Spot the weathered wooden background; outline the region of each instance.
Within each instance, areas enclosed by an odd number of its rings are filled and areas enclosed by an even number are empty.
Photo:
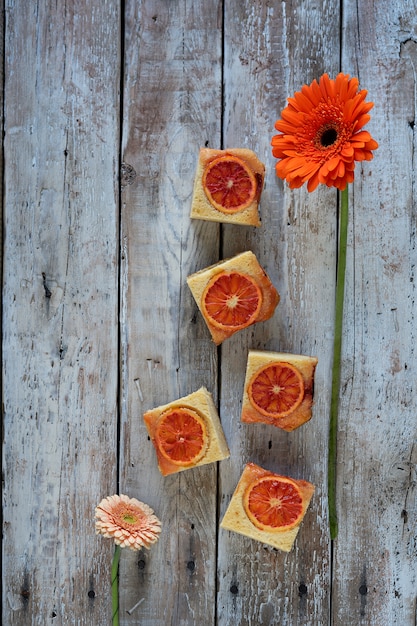
[[[1,13],[4,39],[3,234],[3,625],[106,625],[111,623],[109,572],[114,544],[94,534],[94,508],[103,496],[121,492],[148,502],[164,523],[162,538],[149,553],[122,552],[120,572],[120,620],[122,625],[416,626],[417,532],[416,176],[417,0],[124,0],[4,0]],[[326,71],[333,76],[340,70],[357,76],[375,105],[368,128],[380,145],[373,162],[357,166],[355,183],[351,187],[341,406],[338,443],[338,538],[330,543],[327,512],[327,450],[337,234],[337,191],[291,191],[276,178],[269,144],[286,97]],[[252,248],[280,292],[282,300],[272,320],[237,334],[216,350],[187,287],[186,276],[212,262]],[[246,461],[313,482],[317,490],[292,552],[286,555],[218,527]],[[215,396],[231,452],[230,460],[162,479],[142,421],[143,411],[193,391],[204,384]],[[281,350],[318,356],[313,421],[291,434],[266,426],[242,425],[239,414],[248,348]],[[260,230],[189,220],[192,187],[199,146],[251,147],[267,165]]]

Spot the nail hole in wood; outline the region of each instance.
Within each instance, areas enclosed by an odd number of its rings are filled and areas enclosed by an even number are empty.
[[[89,590],[88,592],[88,596],[90,599],[94,599],[95,597],[95,591],[93,590]]]
[[[141,571],[142,570],[144,569],[146,564],[145,561],[146,560],[140,559],[138,562],[138,567]]]
[[[187,562],[187,568],[190,572],[194,572],[195,568],[195,562],[191,560]]]
[[[52,293],[51,292],[47,285],[46,280],[46,274],[43,272],[42,271],[43,285],[44,289],[46,298],[51,298]]]
[[[299,596],[301,597],[307,594],[307,587],[304,583],[300,583],[299,588]]]
[[[366,584],[362,584],[359,588],[359,591],[360,595],[364,596],[367,595],[368,591]]]
[[[232,584],[230,588],[230,591],[233,595],[237,595],[238,593],[238,586],[236,584]]]

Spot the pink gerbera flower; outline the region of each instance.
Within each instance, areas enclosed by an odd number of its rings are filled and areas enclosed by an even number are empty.
[[[154,514],[153,510],[146,504],[125,495],[113,495],[105,498],[99,503],[95,510],[96,522],[96,533],[109,538],[113,538],[116,544],[122,547],[127,547],[133,550],[139,550],[142,548],[148,548],[159,539],[159,535],[161,531],[161,522]]]

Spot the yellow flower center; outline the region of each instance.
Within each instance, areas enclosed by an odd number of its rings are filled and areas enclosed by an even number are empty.
[[[137,519],[133,514],[129,513],[125,513],[122,518],[124,522],[125,522],[128,524],[135,524],[137,521]]]

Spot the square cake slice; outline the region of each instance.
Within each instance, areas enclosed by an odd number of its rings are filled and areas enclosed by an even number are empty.
[[[315,369],[318,361],[316,357],[277,352],[260,351],[250,350],[248,354],[247,365],[242,404],[241,421],[249,423],[262,423],[271,424],[286,431],[291,431],[311,420],[314,390],[314,379]]]
[[[238,148],[223,150],[216,150],[208,148],[201,148],[199,155],[194,184],[190,217],[195,219],[253,226],[260,226],[259,209],[259,203],[264,183],[265,167],[253,151],[245,148]]]
[[[148,433],[155,448],[159,469],[164,476],[202,465],[225,459],[230,456],[228,447],[217,411],[211,394],[204,386],[189,395],[162,406],[147,411],[143,417]]]
[[[304,480],[294,479],[271,472],[253,463],[248,463],[245,467],[220,525],[224,529],[236,532],[288,553],[292,548],[310,502],[315,490],[315,486]]]
[[[259,263],[255,255],[250,251],[246,251],[231,258],[220,262],[194,273],[187,278],[187,283],[200,310],[211,334],[213,341],[218,345],[236,332],[255,323],[265,321],[272,316],[279,301],[279,295],[266,273]]]

